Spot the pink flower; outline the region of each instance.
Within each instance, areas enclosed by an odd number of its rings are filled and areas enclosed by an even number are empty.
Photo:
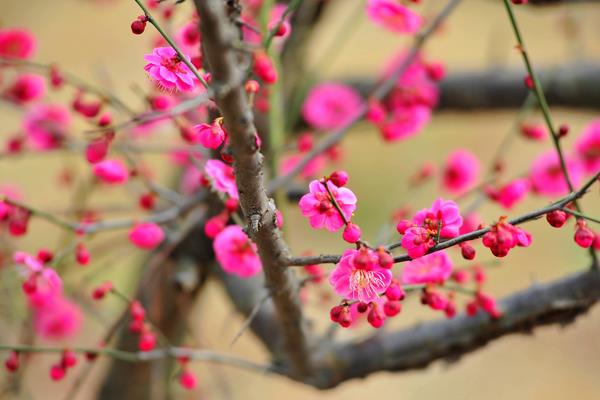
[[[362,103],[361,97],[355,90],[345,85],[333,83],[323,83],[312,88],[308,94],[302,109],[302,114],[307,123],[316,129],[325,130],[330,130],[341,127],[345,125],[356,116]]]
[[[569,189],[561,168],[559,157],[555,150],[548,150],[537,157],[532,164],[530,170],[530,177],[533,189],[539,194],[549,196],[556,196],[563,195],[569,192]],[[567,169],[572,183],[576,187],[581,183],[583,172],[581,164],[575,158],[566,158]]]
[[[383,137],[386,141],[395,141],[411,137],[421,132],[421,131],[429,121],[431,117],[431,111],[428,107],[419,105],[411,106],[410,107],[400,106],[393,109],[390,120],[385,122],[380,125],[380,130]]]
[[[129,240],[136,246],[142,249],[152,249],[158,246],[163,240],[165,236],[164,232],[160,226],[152,222],[138,223],[129,231]]]
[[[195,55],[199,54],[201,46],[200,45],[201,37],[199,29],[199,25],[197,19],[187,23],[182,28],[177,31],[176,36],[177,43],[179,44],[181,50],[189,54]]]
[[[169,47],[158,47],[153,50],[152,54],[145,55],[144,58],[149,63],[143,68],[160,88],[167,90],[189,91],[193,90],[196,82],[196,77],[179,57],[173,48]],[[189,56],[185,57],[190,60]]]
[[[61,145],[67,134],[69,125],[71,120],[69,112],[67,108],[61,105],[51,105],[41,104],[33,107],[26,113],[23,119],[23,129],[27,137],[29,143],[34,149],[41,150],[48,150],[56,148]]]
[[[582,161],[587,173],[594,173],[600,170],[600,119],[596,119],[589,124],[577,141],[575,145],[576,154]]]
[[[37,100],[44,96],[45,90],[45,81],[43,77],[33,74],[21,74],[12,84],[7,90],[7,97],[16,103],[23,104]]]
[[[474,212],[472,212],[463,217],[463,223],[460,228],[459,233],[461,235],[477,230],[482,223],[482,221],[478,214]]]
[[[329,280],[335,292],[344,299],[361,301],[367,303],[378,300],[379,295],[384,293],[392,281],[392,274],[390,270],[382,268],[379,264],[377,255],[370,249],[363,247],[359,250],[349,249],[345,250],[339,262],[331,273]]]
[[[529,139],[534,140],[541,141],[545,139],[548,135],[547,130],[544,124],[531,124],[523,123],[521,126],[521,132],[523,136]]]
[[[56,296],[43,307],[34,309],[34,329],[37,334],[49,340],[62,340],[71,338],[78,332],[81,326],[82,318],[81,310],[75,304],[60,296]]]
[[[518,227],[512,225],[506,221],[506,217],[501,217],[498,223],[494,224],[489,231],[483,236],[482,241],[483,245],[491,250],[492,254],[498,257],[505,257],[511,249],[517,246],[524,247],[528,247],[532,242],[532,238],[530,234],[524,230]]]
[[[221,231],[214,239],[213,246],[216,258],[222,267],[227,273],[237,275],[242,278],[246,278],[254,275],[261,271],[262,265],[257,253],[256,245],[252,242],[239,226],[235,225],[230,225]]]
[[[457,204],[453,201],[446,201],[440,198],[437,198],[430,209],[423,209],[417,212],[414,217],[413,222],[418,225],[424,227],[437,234],[438,228],[441,222],[440,238],[452,238],[458,236],[461,225],[462,226],[463,220]]]
[[[321,154],[314,158],[304,167],[300,173],[301,178],[312,178],[319,174],[321,170],[325,167],[326,161],[325,156]],[[302,153],[298,154],[288,155],[283,156],[280,160],[280,171],[282,174],[286,174],[290,172],[303,158],[303,154]]]
[[[121,160],[115,159],[107,159],[94,165],[93,166],[93,172],[96,177],[103,182],[109,184],[117,185],[126,183],[129,177],[129,173],[126,165]]]
[[[27,30],[16,28],[11,29],[0,29],[0,56],[5,57],[9,57],[21,59],[28,59],[32,57],[36,50],[36,43],[32,34]]]
[[[317,180],[313,180],[309,185],[310,193],[306,194],[300,199],[299,204],[302,214],[309,218],[310,225],[316,229],[324,227],[331,232],[336,231],[344,225],[344,221],[335,207],[324,185]],[[352,214],[356,208],[357,198],[351,190],[345,187],[341,188],[336,187],[331,181],[327,181],[328,187],[343,213],[347,221],[351,220]]]
[[[453,264],[450,258],[444,250],[429,254],[407,263],[402,270],[402,284],[416,284],[441,283],[448,279],[452,274]]]
[[[189,195],[196,193],[201,187],[201,179],[203,179],[203,175],[201,171],[193,165],[190,165],[184,170],[180,185],[180,189],[184,194]]]
[[[431,77],[428,66],[424,63],[420,53],[398,79],[396,85],[387,97],[386,104],[390,110],[394,110],[399,107],[408,107],[420,105],[432,108],[438,103],[439,93],[438,85]],[[396,69],[406,61],[407,53],[401,52],[393,57],[383,72],[383,78],[389,78]]]
[[[207,161],[205,165],[205,172],[212,183],[213,188],[220,192],[228,194],[231,197],[235,199],[239,199],[233,168],[219,160],[213,159]]]
[[[394,0],[368,0],[367,7],[367,15],[373,22],[391,31],[399,33],[406,33],[410,34],[415,33],[419,30],[422,24],[422,18],[411,10]]]
[[[424,255],[435,245],[435,233],[425,228],[413,226],[407,229],[402,237],[401,244],[411,258],[415,259]]]
[[[225,133],[220,124],[216,119],[212,124],[208,124],[204,123],[194,126],[194,130],[197,135],[198,141],[203,147],[210,149],[217,149],[225,140]]]
[[[451,153],[448,157],[445,165],[442,184],[445,189],[454,194],[460,194],[472,188],[478,179],[480,166],[476,157],[471,152],[460,149]]]
[[[518,202],[524,199],[530,188],[529,180],[522,178],[518,178],[497,189],[492,187],[486,187],[485,191],[489,198],[497,202],[506,209],[510,209]]]

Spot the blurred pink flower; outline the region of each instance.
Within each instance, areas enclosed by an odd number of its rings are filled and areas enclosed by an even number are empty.
[[[36,50],[36,43],[32,34],[28,30],[17,28],[8,28],[6,29],[0,29],[0,56],[22,59],[28,59],[32,57]]]
[[[44,78],[38,75],[32,74],[20,74],[17,78],[7,89],[6,94],[8,98],[16,103],[21,104],[28,103],[39,99],[44,96],[46,87]]]
[[[390,120],[380,124],[380,130],[383,137],[386,141],[395,141],[411,137],[421,132],[421,131],[429,121],[431,116],[430,108],[424,106],[417,105],[409,107],[400,106],[393,109]]]
[[[561,168],[559,157],[555,150],[548,150],[537,157],[533,162],[530,169],[530,178],[534,191],[539,194],[549,196],[559,196],[568,193],[569,189]],[[582,164],[577,160],[567,156],[566,161],[567,169],[572,183],[576,187],[580,184],[583,176]]]
[[[344,225],[344,221],[334,206],[324,184],[314,179],[309,185],[310,193],[306,194],[300,199],[299,204],[302,214],[309,218],[310,225],[316,229],[324,227],[331,232],[336,231]],[[356,208],[357,198],[351,190],[345,187],[341,188],[336,187],[331,181],[327,181],[328,187],[343,213],[346,220],[350,220]]]
[[[528,179],[522,178],[517,178],[510,182],[499,188],[495,188],[491,186],[486,187],[485,191],[489,198],[498,203],[506,209],[510,209],[517,203],[525,198],[530,188],[530,183]]]
[[[205,165],[205,172],[212,184],[213,188],[220,192],[228,194],[231,197],[235,199],[239,199],[233,168],[219,160],[213,159],[207,161]]]
[[[151,222],[137,223],[129,232],[129,240],[136,246],[142,249],[152,249],[158,246],[162,242],[165,237],[163,229],[157,224]]]
[[[230,225],[221,231],[214,239],[213,246],[216,258],[222,267],[227,273],[237,275],[242,278],[246,278],[254,275],[260,272],[262,268],[261,262],[256,252],[256,246],[241,229],[238,225]]]
[[[400,4],[395,0],[368,0],[367,5],[367,15],[373,22],[391,31],[399,33],[406,33],[410,34],[415,33],[419,30],[422,24],[422,18],[417,14],[406,7]]]
[[[129,177],[129,173],[127,167],[122,160],[115,159],[107,159],[93,165],[93,172],[96,177],[101,181],[105,183],[110,184],[116,185],[123,184],[127,182]]]
[[[345,125],[356,116],[362,103],[361,97],[355,90],[348,86],[335,83],[322,83],[312,88],[307,96],[302,109],[302,114],[307,123],[316,129],[323,130],[331,130]]]
[[[362,246],[359,250],[349,249],[345,250],[339,262],[331,273],[329,280],[336,294],[347,300],[355,300],[367,303],[377,300],[380,294],[384,293],[390,284],[392,279],[392,272],[388,269],[382,268],[379,264],[377,255],[371,250]]]
[[[167,90],[189,91],[193,90],[196,82],[196,77],[179,57],[173,48],[169,47],[156,47],[152,53],[144,56],[144,59],[149,63],[143,68],[160,88]],[[189,56],[185,57],[190,60]]]
[[[473,187],[479,176],[480,165],[478,159],[470,151],[459,149],[451,153],[447,159],[443,171],[443,178],[442,183],[444,188],[448,191],[454,194],[461,194]]]
[[[314,158],[304,167],[300,173],[301,178],[312,178],[319,174],[321,170],[325,167],[326,161],[325,156],[321,154]],[[289,173],[300,161],[303,157],[302,153],[297,154],[285,155],[280,160],[280,173],[285,174]]]
[[[42,307],[34,309],[34,329],[37,334],[46,339],[53,340],[62,340],[71,338],[78,332],[81,326],[82,318],[82,313],[78,306],[66,299],[60,296],[55,296]]]
[[[575,145],[576,154],[582,161],[587,173],[597,173],[600,169],[600,119],[597,119],[588,124],[584,131],[578,139]]]
[[[27,137],[29,145],[37,150],[48,150],[56,148],[60,146],[66,137],[71,120],[70,114],[68,109],[61,105],[39,104],[28,110],[23,119],[23,129]]]
[[[424,256],[406,263],[403,269],[401,278],[403,284],[416,284],[441,283],[448,279],[452,273],[453,264],[450,258],[444,250],[425,255]]]

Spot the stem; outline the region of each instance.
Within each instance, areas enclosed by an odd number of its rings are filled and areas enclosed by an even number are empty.
[[[574,187],[570,178],[559,135],[555,130],[551,116],[549,107],[544,94],[542,86],[534,70],[528,54],[515,16],[512,7],[510,0],[504,0],[504,4],[507,12],[524,62],[529,75],[533,82],[534,87],[533,89],[537,99],[546,124],[551,134],[554,146],[558,155],[562,172],[570,192],[574,192]],[[598,265],[598,260],[594,249],[591,247],[590,252],[594,267]],[[572,202],[579,213],[583,212],[577,201]]]
[[[600,224],[600,219],[594,218],[586,215],[574,210],[565,207],[561,209],[561,210],[576,217],[584,219]]]
[[[209,85],[196,68],[187,58],[171,38],[162,28],[160,25],[154,18],[146,7],[141,0],[134,0],[143,11],[149,22],[154,26],[159,33],[175,51],[181,60],[190,70],[205,88],[209,90]]]

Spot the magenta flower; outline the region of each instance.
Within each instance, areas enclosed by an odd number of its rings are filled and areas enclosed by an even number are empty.
[[[530,188],[530,183],[528,179],[518,178],[499,188],[487,187],[485,190],[488,197],[499,204],[506,209],[510,209],[518,202],[524,199]]]
[[[422,227],[413,226],[407,229],[406,230],[402,238],[401,243],[402,247],[406,250],[409,256],[413,259],[420,257],[426,254],[435,244],[434,237],[435,239],[435,232]]]
[[[411,10],[394,0],[368,0],[367,7],[367,15],[373,22],[391,31],[399,33],[406,33],[410,34],[415,33],[419,30],[422,24],[422,18]]]
[[[256,245],[252,242],[239,226],[235,225],[229,225],[214,238],[213,247],[217,261],[227,273],[237,275],[242,278],[246,278],[254,275],[261,271],[262,265],[257,253]]]
[[[193,90],[196,82],[196,77],[183,61],[182,61],[173,48],[169,47],[159,47],[154,49],[152,53],[144,56],[144,59],[149,63],[143,68],[160,88],[167,90],[189,91]],[[189,56],[185,57],[190,60]]]
[[[43,338],[51,340],[64,340],[72,337],[80,330],[82,319],[82,313],[78,306],[66,299],[60,296],[56,296],[46,302],[44,307],[34,309],[34,314],[33,323],[35,332]]]
[[[59,147],[66,137],[71,119],[68,109],[61,105],[52,105],[40,104],[31,108],[25,115],[23,119],[23,129],[27,137],[29,143],[34,149],[41,150],[50,150]]]
[[[127,182],[129,177],[129,173],[127,167],[122,160],[115,159],[107,159],[93,165],[93,172],[96,177],[101,181],[108,184],[114,185],[118,185],[123,184]]]
[[[215,120],[212,124],[208,124],[204,123],[194,126],[194,131],[197,136],[197,139],[200,144],[206,148],[211,149],[217,149],[225,140],[226,135],[219,122]]]
[[[582,161],[587,173],[594,173],[600,170],[600,119],[596,119],[587,126],[582,134],[578,139],[575,145],[576,154]]]
[[[300,199],[299,204],[302,214],[309,218],[310,225],[316,229],[324,227],[331,232],[339,230],[344,225],[344,221],[335,207],[323,183],[317,180],[313,180],[309,185],[310,193],[306,194]],[[343,213],[346,220],[349,221],[356,208],[357,198],[351,190],[345,187],[341,188],[336,187],[331,181],[327,181],[328,187]]]
[[[534,190],[539,194],[549,196],[558,196],[563,195],[569,192],[568,185],[564,177],[561,167],[559,157],[555,150],[548,150],[537,157],[533,162],[530,169],[530,179]],[[583,171],[581,163],[577,160],[573,158],[567,157],[566,162],[567,168],[571,181],[575,187],[579,186],[583,177]]]
[[[470,152],[465,150],[459,149],[449,155],[444,168],[443,179],[442,183],[444,188],[448,191],[454,194],[461,194],[473,187],[479,176],[479,172],[480,168],[478,159]]]
[[[44,96],[46,87],[44,78],[38,75],[32,74],[22,74],[11,84],[7,90],[7,94],[8,98],[18,104],[25,104],[39,99]]]
[[[403,284],[415,284],[442,283],[450,277],[452,273],[453,265],[452,261],[445,251],[441,250],[424,256],[406,263],[403,269],[401,278]]]
[[[390,270],[382,268],[379,264],[377,254],[368,248],[363,247],[359,250],[349,249],[345,250],[339,262],[331,273],[329,280],[336,294],[347,300],[355,300],[367,303],[378,300],[379,295],[384,293],[389,286],[392,280],[392,274]]]
[[[233,168],[219,160],[213,159],[207,161],[205,165],[205,173],[211,181],[213,188],[220,192],[228,194],[231,197],[235,199],[239,199]]]
[[[318,155],[310,161],[307,164],[302,170],[299,175],[303,178],[309,179],[317,176],[324,167],[326,163],[326,159],[324,155]],[[303,157],[302,152],[297,154],[286,155],[280,158],[280,172],[283,174],[287,174],[301,161]]]
[[[413,106],[399,106],[393,109],[391,119],[385,122],[380,125],[380,130],[383,137],[386,141],[395,141],[405,139],[413,136],[421,132],[422,130],[429,121],[431,117],[431,111],[429,107],[418,105]]]
[[[323,83],[312,88],[308,94],[302,109],[302,114],[307,123],[316,129],[323,130],[331,130],[345,125],[356,116],[362,103],[361,97],[355,90],[345,85],[333,83]]]
[[[446,201],[440,198],[437,198],[430,209],[423,209],[417,212],[413,219],[413,223],[437,233],[440,224],[441,222],[440,238],[452,238],[458,236],[461,225],[462,226],[463,220],[457,204],[453,201]]]
[[[157,224],[151,222],[137,223],[129,232],[128,238],[136,247],[143,249],[152,249],[158,246],[163,240],[165,236],[163,229]]]
[[[34,37],[29,31],[22,29],[15,28],[13,29],[0,29],[0,56],[21,59],[28,59],[32,57],[36,50],[36,43]]]

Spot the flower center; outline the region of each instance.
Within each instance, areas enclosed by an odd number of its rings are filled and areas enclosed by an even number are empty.
[[[163,59],[161,65],[165,67],[170,71],[176,73],[183,72],[181,64],[182,62],[178,55],[176,55],[168,59]]]

